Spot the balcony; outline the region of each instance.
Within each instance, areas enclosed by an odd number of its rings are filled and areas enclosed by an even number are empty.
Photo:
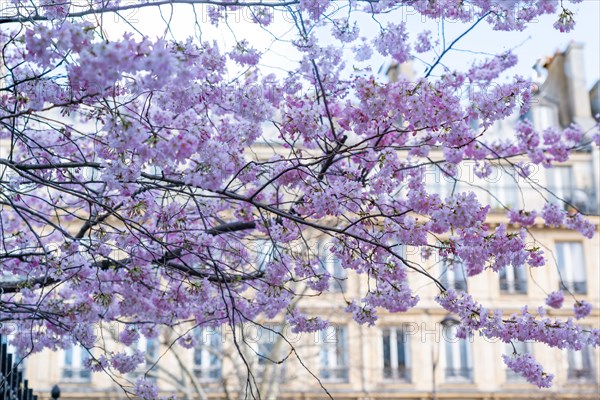
[[[391,381],[403,381],[407,382],[410,381],[410,369],[403,367],[395,367],[397,368],[389,367],[384,367],[383,372],[383,379]]]
[[[348,366],[341,366],[339,367],[328,367],[320,369],[320,377],[324,380],[331,382],[348,382]]]
[[[471,382],[472,378],[472,368],[446,368],[445,373],[446,379],[450,381],[466,381]]]
[[[597,196],[592,189],[549,187],[548,189],[557,196],[560,200],[553,196],[549,200],[553,203],[559,203],[563,204],[565,210],[576,210],[584,214],[593,215],[599,215],[600,207]]]
[[[533,188],[524,183],[517,185],[516,183],[509,186],[499,184],[488,187],[489,192],[487,199],[491,207],[491,212],[496,213],[502,213],[506,212],[506,208],[533,208],[540,207],[545,203],[537,188]],[[547,188],[549,192],[543,191],[543,194],[550,203],[558,204],[567,211],[578,211],[587,215],[600,215],[600,207],[597,195],[592,189],[556,187],[551,186]],[[485,195],[480,198],[485,201]]]
[[[579,294],[586,294],[587,292],[587,285],[585,281],[579,281],[573,282],[565,281],[561,281],[560,285],[560,289],[568,291],[572,293]]]
[[[215,366],[194,366],[192,371],[195,377],[199,380],[203,382],[211,382],[218,381],[221,377],[221,365]]]
[[[586,381],[591,382],[595,381],[595,376],[594,372],[591,368],[577,369],[571,369],[571,367],[568,371],[568,379],[574,381]]]
[[[448,277],[448,272],[440,277],[440,282],[447,288],[451,288],[457,291],[467,291],[467,282],[465,277]]]
[[[500,289],[501,293],[506,294],[527,294],[527,280],[510,280],[505,277],[500,279]]]

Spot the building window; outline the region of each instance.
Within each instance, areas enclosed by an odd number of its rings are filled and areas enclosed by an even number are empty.
[[[573,174],[571,166],[558,166],[547,170],[547,187],[549,191],[548,196],[548,201],[551,203],[564,205],[564,201],[571,202],[573,191]]]
[[[557,242],[556,245],[560,288],[576,294],[585,294],[587,291],[585,271],[585,266],[582,243],[576,242]]]
[[[505,348],[506,354],[510,355],[515,353],[520,354],[526,354],[531,353],[531,342],[515,341],[511,342],[513,343],[506,343]],[[526,382],[526,379],[520,374],[508,368],[506,370],[506,378],[507,382]]]
[[[471,381],[472,377],[472,369],[470,343],[465,339],[459,339],[456,337],[457,325],[445,327],[445,359],[446,361],[445,376],[448,381]]]
[[[554,107],[549,106],[545,105],[537,105],[531,109],[532,118],[534,127],[536,131],[540,132],[548,128],[558,126],[557,112]]]
[[[130,374],[133,381],[138,377],[144,376],[148,379],[152,380],[156,380],[156,369],[153,374],[152,371],[148,371],[148,369],[153,367],[153,364],[157,361],[159,344],[157,339],[154,338],[150,339],[140,335],[139,339],[129,347],[128,352],[132,354],[137,350],[143,353],[145,357],[145,364],[140,364],[136,370]]]
[[[277,382],[282,382],[285,372],[285,365],[283,362],[285,358],[282,351],[284,338],[281,335],[282,327],[279,325],[254,325],[252,330],[245,329],[244,337],[245,343],[249,345],[256,356],[256,362],[255,375],[261,377],[263,383],[268,382],[271,384]]]
[[[348,353],[346,327],[338,326],[330,326],[319,332],[320,354],[320,375],[322,379],[329,381],[339,381],[346,382],[348,379]]]
[[[410,380],[409,369],[409,365],[408,338],[403,329],[399,328],[382,329],[383,366],[383,375],[384,379],[397,380]]]
[[[263,366],[275,362],[281,361],[280,352],[277,345],[280,341],[284,340],[281,336],[281,326],[270,325],[260,326],[258,341],[257,339],[257,352],[259,355],[258,362],[259,366]]]
[[[194,349],[193,360],[193,371],[196,377],[203,381],[214,381],[221,378],[222,350],[222,339],[221,331],[218,329],[203,328],[195,330],[196,339],[197,343]]]
[[[579,352],[571,349],[567,349],[568,371],[568,380],[587,381],[594,381],[595,379],[594,369],[592,364],[593,350],[590,345],[585,345]]]
[[[500,167],[493,167],[492,172],[489,176],[485,178],[488,183],[488,188],[490,195],[490,205],[492,209],[499,210],[510,208],[520,208],[521,204],[518,195],[516,177],[518,176],[512,167]]]
[[[89,356],[88,350],[80,346],[72,346],[69,348],[64,350],[64,362],[62,370],[62,378],[66,381],[76,382],[79,381],[88,382],[91,378],[91,371],[85,367],[86,361],[88,360]]]
[[[501,293],[508,294],[523,294],[527,293],[527,281],[525,272],[525,268],[522,266],[515,267],[511,265],[508,265],[500,270],[499,274],[500,280],[500,289]]]
[[[444,261],[442,265],[442,273],[440,277],[441,283],[447,288],[451,288],[457,290],[463,291],[467,291],[467,282],[465,268],[462,261],[458,257],[453,259],[449,259]]]
[[[256,259],[255,268],[260,271],[265,271],[267,264],[275,259],[278,250],[270,239],[259,239],[255,244],[256,255]]]
[[[321,270],[329,275],[329,290],[332,292],[346,292],[347,271],[342,266],[341,260],[330,251],[331,247],[331,244],[323,241],[318,244],[319,263]]]
[[[429,194],[438,194],[443,201],[447,197],[458,191],[459,181],[453,177],[446,175],[441,169],[447,170],[443,164],[439,165],[435,164],[426,166],[424,181]]]

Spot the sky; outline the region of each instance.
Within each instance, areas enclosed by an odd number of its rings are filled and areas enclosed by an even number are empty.
[[[556,19],[555,15],[542,17],[537,23],[532,23],[525,32],[494,32],[486,25],[480,25],[471,32],[472,36],[459,48],[477,51],[484,51],[488,48],[492,47],[498,50],[507,50],[513,48],[515,53],[519,56],[519,64],[511,70],[520,75],[530,76],[535,62],[540,58],[553,55],[557,51],[564,51],[571,41],[579,42],[584,44],[585,56],[586,84],[589,89],[599,78],[600,68],[600,0],[584,0],[582,3],[568,6],[575,13],[576,27],[571,33],[562,33],[556,30],[552,26]]]
[[[498,54],[510,49],[519,57],[519,64],[511,69],[509,73],[532,77],[532,67],[538,59],[553,55],[557,51],[564,51],[571,41],[583,43],[585,48],[586,83],[589,89],[599,78],[600,64],[600,0],[584,0],[579,4],[568,4],[569,9],[574,12],[576,23],[575,29],[569,33],[561,33],[552,27],[558,16],[553,15],[545,16],[530,24],[524,32],[495,32],[485,23],[480,24],[459,42],[455,48],[460,51],[449,52],[444,58],[443,64],[463,70],[474,57],[484,58],[486,54]],[[283,76],[297,58],[296,53],[289,44],[295,33],[291,19],[285,13],[276,11],[269,29],[262,29],[248,22],[251,18],[246,9],[228,13],[229,21],[227,25],[221,25],[218,29],[209,24],[207,7],[201,5],[196,7],[199,24],[195,24],[194,15],[190,6],[180,5],[170,19],[169,8],[164,7],[162,18],[152,9],[129,11],[120,17],[107,17],[108,29],[112,36],[119,35],[125,30],[138,29],[151,36],[164,34],[165,21],[171,20],[171,29],[166,36],[182,40],[191,35],[195,35],[203,40],[216,40],[225,48],[234,42],[234,36],[238,41],[246,39],[259,50],[265,52],[260,64],[265,70]],[[401,20],[406,23],[412,38],[426,28],[440,37],[442,25],[439,21],[424,18],[408,9],[404,10],[389,17],[378,17],[380,22]],[[370,66],[376,73],[380,66],[389,64],[389,58],[377,55],[367,62],[357,63],[352,59],[352,51],[346,51],[348,68]],[[378,25],[368,16],[357,17],[361,30],[361,36],[372,36],[378,33]],[[467,25],[447,22],[443,26],[448,43],[465,31]],[[332,36],[327,28],[319,32],[319,39],[326,43]],[[340,18],[346,15],[347,10],[341,9],[334,17]],[[424,70],[425,65],[415,62],[417,72]]]

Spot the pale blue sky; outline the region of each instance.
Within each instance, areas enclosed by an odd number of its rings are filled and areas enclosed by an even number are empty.
[[[591,87],[598,79],[600,68],[600,0],[585,0],[579,4],[564,3],[574,12],[577,23],[574,31],[565,34],[557,31],[552,26],[557,19],[557,15],[546,16],[533,23],[523,32],[493,32],[485,22],[479,25],[457,44],[456,48],[465,51],[448,53],[444,58],[444,63],[460,70],[475,57],[484,57],[483,53],[497,54],[512,48],[519,57],[519,64],[509,72],[531,77],[532,67],[536,60],[564,50],[572,40],[585,44],[585,62],[587,86]],[[270,32],[248,23],[250,17],[246,9],[229,13],[229,26],[223,24],[217,29],[209,24],[205,5],[196,8],[201,20],[202,39],[217,40],[224,49],[234,43],[232,31],[238,40],[246,39],[259,50],[265,52],[260,64],[269,72],[275,72],[282,76],[292,67],[291,62],[297,61],[298,54],[285,40],[292,40],[295,30],[288,15],[282,12],[276,12],[273,24],[269,28]],[[427,20],[405,8],[401,12],[388,16],[377,17],[383,24],[387,20],[406,21],[412,41],[423,29],[430,29],[436,36],[441,30],[439,21]],[[146,9],[127,16],[133,26],[147,34],[161,36],[164,32],[165,23],[158,16],[155,9]],[[175,14],[171,25],[172,33],[180,40],[194,34],[194,16],[189,6],[175,7]],[[353,61],[351,52],[347,51],[349,71],[354,66],[362,67],[371,66],[375,73],[382,64],[389,63],[389,57],[375,56],[367,62],[359,63]],[[378,26],[368,15],[360,17],[361,36],[373,36],[378,33]],[[448,44],[469,26],[462,24],[445,22],[444,27]],[[118,35],[124,30],[132,29],[121,20],[115,24],[108,20],[110,27],[111,36]],[[319,37],[326,43],[331,36],[330,29],[323,29]],[[341,18],[347,16],[347,9],[342,9],[333,18]],[[444,69],[438,68],[435,73],[441,74]],[[423,70],[424,66],[417,63],[416,67]],[[162,8],[166,12],[170,8]]]
[[[538,22],[531,24],[525,32],[494,32],[486,25],[481,25],[475,28],[469,35],[468,39],[457,48],[478,51],[488,51],[492,48],[500,51],[515,48],[515,52],[519,57],[519,64],[510,71],[526,76],[530,76],[532,70],[531,68],[537,59],[554,54],[557,50],[562,52],[571,41],[582,42],[585,46],[585,65],[587,86],[591,87],[599,78],[600,66],[600,0],[584,0],[581,4],[568,6],[575,14],[576,25],[574,30],[569,33],[562,33],[556,30],[552,26],[556,19],[554,15],[540,18]],[[460,53],[454,53],[451,57],[460,57]],[[463,54],[468,58],[468,54]]]

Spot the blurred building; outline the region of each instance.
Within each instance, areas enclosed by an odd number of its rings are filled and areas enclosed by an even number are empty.
[[[337,400],[414,399],[599,399],[600,349],[586,348],[579,352],[558,350],[534,343],[515,343],[516,351],[532,353],[555,378],[553,388],[540,390],[507,370],[501,360],[501,355],[513,353],[512,345],[476,337],[465,340],[455,340],[452,319],[433,300],[438,288],[425,278],[415,275],[409,277],[421,300],[418,306],[406,313],[392,314],[382,312],[375,327],[359,326],[345,313],[346,299],[359,298],[371,283],[348,272],[324,250],[322,264],[334,276],[329,293],[302,300],[299,307],[311,315],[320,315],[333,321],[330,329],[314,334],[294,334],[277,320],[267,321],[261,326],[247,326],[236,331],[207,329],[193,332],[197,343],[189,350],[176,346],[165,348],[177,338],[174,332],[163,332],[154,340],[141,339],[133,347],[145,351],[148,361],[144,368],[123,378],[122,383],[129,384],[142,375],[155,379],[165,394],[178,392],[178,398],[200,399],[211,398],[259,398],[253,388],[259,388],[262,399],[329,399],[326,390]],[[459,259],[452,265],[433,258],[425,261],[415,249],[408,247],[402,250],[409,259],[420,263],[450,287],[466,290],[489,308],[502,308],[506,314],[519,311],[525,303],[532,308],[541,306],[550,290],[567,289],[579,299],[585,299],[594,306],[592,315],[583,320],[583,324],[600,328],[600,235],[585,241],[580,234],[564,229],[548,229],[539,224],[530,229],[531,237],[548,257],[548,266],[540,268],[509,267],[500,274],[489,271],[467,279]],[[509,165],[497,164],[495,173],[485,181],[469,181],[469,165],[465,164],[462,182],[447,178],[434,167],[427,175],[428,184],[442,195],[455,190],[473,190],[493,207],[488,223],[493,227],[505,219],[506,207],[540,208],[545,197],[588,214],[595,224],[599,224],[600,161],[598,147],[583,144],[568,162],[555,168],[535,170],[532,176],[540,186],[521,184],[519,176]],[[591,113],[598,112],[598,83],[590,93],[585,86],[582,45],[574,44],[539,64],[539,88],[527,117],[539,130],[554,126],[564,128],[574,121],[588,131],[595,123]],[[126,395],[106,374],[90,372],[83,368],[87,353],[79,347],[70,350],[37,354],[26,359],[26,376],[42,398],[47,398],[53,384],[60,384],[63,399],[122,399]],[[489,136],[506,137],[513,133],[514,118],[495,125]],[[567,318],[572,312],[573,298],[567,297],[563,310],[550,310],[551,317]],[[111,327],[113,334],[101,338],[109,342],[118,338],[118,327]],[[238,350],[233,344],[234,335],[239,343],[246,342]]]

